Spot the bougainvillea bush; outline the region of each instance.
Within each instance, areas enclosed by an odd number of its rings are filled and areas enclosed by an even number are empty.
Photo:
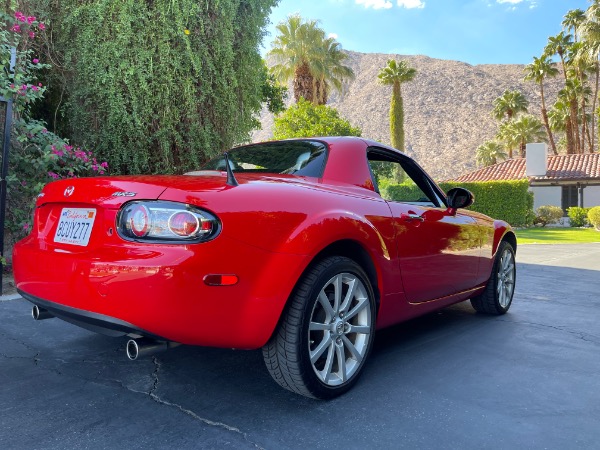
[[[44,185],[56,179],[104,174],[108,167],[107,162],[98,162],[90,151],[70,145],[68,141],[49,131],[45,123],[32,117],[30,111],[32,105],[43,97],[46,89],[36,76],[39,71],[51,67],[42,62],[34,52],[33,47],[40,34],[45,32],[46,25],[33,16],[18,11],[11,15],[0,13],[0,53],[2,66],[7,70],[0,70],[0,96],[13,99],[13,122],[9,160],[8,191],[5,231],[15,240],[27,234],[31,226],[31,220],[36,197]],[[12,47],[16,49],[16,64],[12,73],[8,70]]]

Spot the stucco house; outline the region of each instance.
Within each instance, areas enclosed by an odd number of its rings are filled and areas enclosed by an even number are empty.
[[[526,158],[515,158],[462,175],[451,181],[466,182],[472,182],[529,179],[530,188],[534,195],[534,210],[543,205],[552,205],[561,207],[566,214],[566,209],[572,206],[591,207],[600,205],[600,152],[593,153],[562,155],[548,155],[548,150],[546,144],[527,144]]]

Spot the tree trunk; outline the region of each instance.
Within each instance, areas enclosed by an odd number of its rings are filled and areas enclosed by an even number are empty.
[[[570,99],[569,103],[571,114],[571,124],[573,136],[574,152],[572,153],[581,153],[581,146],[579,129],[578,120],[578,104],[576,99]]]
[[[549,122],[545,105],[545,99],[543,87],[543,82],[540,83],[541,101],[542,105],[541,112],[543,120],[544,125],[547,133],[551,149],[554,155],[558,155],[557,151],[555,141],[549,125]]]
[[[392,146],[400,151],[404,151],[404,122],[403,101],[401,93],[400,82],[394,82],[390,110],[390,137]]]
[[[597,59],[595,62],[595,90],[593,95],[592,112],[593,115],[596,115],[596,103],[598,98],[598,94],[600,83],[600,65]],[[595,136],[595,129],[594,131],[595,123],[595,118],[593,117],[591,121],[591,143],[590,152],[594,152]]]
[[[305,63],[296,68],[293,82],[294,98],[297,103],[301,97],[308,101],[315,103],[315,100],[313,95],[314,91],[313,87],[314,79],[311,73],[307,64]]]
[[[573,135],[572,124],[570,118],[568,119],[566,123],[566,127],[565,133],[566,131],[567,146],[566,151],[567,149],[567,154],[574,154]]]

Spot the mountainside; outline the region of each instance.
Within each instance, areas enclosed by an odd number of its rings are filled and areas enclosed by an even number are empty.
[[[349,52],[348,65],[354,70],[356,77],[347,87],[343,96],[333,94],[327,106],[334,107],[355,126],[360,126],[363,136],[389,144],[389,109],[392,87],[379,84],[377,77],[379,70],[386,65],[388,59],[406,60],[410,66],[418,69],[414,81],[402,84],[405,112],[406,153],[415,158],[435,179],[442,180],[457,176],[477,168],[475,158],[476,148],[486,141],[493,138],[498,129],[498,122],[492,117],[493,101],[507,89],[519,89],[530,101],[529,112],[540,117],[540,96],[536,83],[523,81],[523,65],[471,65],[461,62],[435,59],[424,56],[411,56]],[[262,129],[254,133],[253,142],[272,139],[273,116],[264,110],[261,116]],[[545,82],[545,94],[548,107],[552,105],[563,82],[561,77]],[[289,103],[293,97],[290,86]]]

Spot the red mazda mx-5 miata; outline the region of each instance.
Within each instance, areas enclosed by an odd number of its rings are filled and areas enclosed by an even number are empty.
[[[32,304],[35,319],[56,317],[110,336],[130,336],[126,351],[131,359],[178,344],[255,349],[262,347],[268,371],[282,387],[306,396],[329,399],[348,390],[356,381],[373,345],[374,331],[469,298],[476,311],[501,315],[509,309],[514,294],[516,237],[508,224],[464,209],[474,201],[470,192],[458,187],[445,194],[417,163],[399,151],[368,139],[343,137],[286,140],[241,146],[210,161],[199,171],[180,176],[127,176],[60,180],[47,185],[38,196],[32,233],[14,247],[14,276],[19,293]],[[405,180],[400,184],[390,184],[390,180]]]

